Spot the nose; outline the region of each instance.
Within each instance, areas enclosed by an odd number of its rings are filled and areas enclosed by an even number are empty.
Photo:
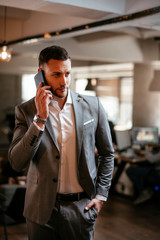
[[[64,75],[61,76],[61,82],[60,80],[61,85],[65,86],[67,83],[67,77]]]

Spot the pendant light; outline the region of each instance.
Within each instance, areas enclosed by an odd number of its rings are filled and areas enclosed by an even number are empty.
[[[8,51],[7,47],[6,36],[6,19],[7,7],[5,7],[4,10],[5,10],[4,17],[4,40],[2,44],[2,48],[0,50],[0,61],[7,62],[9,62],[11,59],[11,53],[12,52]]]

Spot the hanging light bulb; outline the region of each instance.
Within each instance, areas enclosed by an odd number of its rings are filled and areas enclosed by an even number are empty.
[[[0,61],[7,62],[9,62],[11,59],[11,52],[9,51],[8,50],[6,45],[4,45],[0,51]]]
[[[7,62],[9,62],[11,59],[11,53],[7,48],[7,44],[5,40],[6,38],[6,15],[7,7],[5,7],[4,22],[4,41],[2,45],[2,49],[0,49],[0,61]]]

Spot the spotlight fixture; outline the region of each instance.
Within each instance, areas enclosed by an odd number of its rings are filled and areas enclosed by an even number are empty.
[[[57,31],[41,34],[36,35],[22,38],[15,40],[9,41],[7,44],[8,46],[13,44],[22,43],[27,41],[31,39],[47,38],[57,36],[66,34],[74,32],[83,30],[88,29],[94,28],[117,23],[121,22],[134,20],[145,17],[155,14],[160,13],[160,6],[158,6],[153,8],[144,10],[143,11],[137,12],[131,14],[125,15],[120,16],[111,18],[89,23],[86,26],[86,24],[73,27],[71,27]],[[3,46],[1,43],[0,46]],[[157,38],[154,40],[158,40]]]
[[[97,80],[98,79],[92,78],[93,79],[89,78],[88,79],[87,78],[88,82],[86,86],[85,90],[91,91],[95,91],[96,90]]]
[[[7,7],[5,7],[4,10],[5,10],[4,17],[4,42],[2,43],[2,47],[0,51],[0,61],[7,62],[9,62],[11,59],[11,52],[7,49],[6,34],[6,19]]]
[[[51,38],[51,34],[49,33],[45,33],[44,36],[44,38]]]
[[[156,92],[160,91],[160,71],[159,70],[155,70],[154,73],[153,79],[152,79],[150,84],[149,87],[149,91],[153,91]]]

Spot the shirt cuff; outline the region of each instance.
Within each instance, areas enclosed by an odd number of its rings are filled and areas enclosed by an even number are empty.
[[[45,127],[42,128],[38,126],[36,122],[33,121],[33,123],[37,128],[38,130],[43,131],[44,131]]]
[[[98,195],[97,193],[96,198],[102,201],[107,201],[107,198],[101,195]]]

